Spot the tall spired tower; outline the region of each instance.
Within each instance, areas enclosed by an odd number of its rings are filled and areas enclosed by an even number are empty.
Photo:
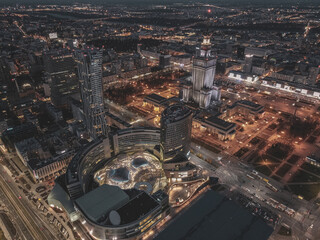
[[[211,101],[220,101],[220,92],[221,88],[214,85],[214,81],[216,66],[216,57],[211,54],[211,48],[210,35],[205,35],[202,42],[201,47],[196,53],[195,57],[193,59],[192,76],[191,81],[188,81],[183,87],[183,102],[189,102],[193,101],[198,104],[200,108],[206,108],[210,105]]]

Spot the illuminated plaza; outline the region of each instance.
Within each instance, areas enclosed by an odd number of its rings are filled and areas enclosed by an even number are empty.
[[[209,179],[203,170],[189,162],[191,127],[191,120],[192,112],[182,105],[177,104],[169,106],[162,117],[162,128],[138,128],[124,129],[113,132],[107,137],[99,138],[94,140],[74,156],[69,165],[64,179],[57,180],[57,184],[48,198],[49,203],[52,207],[64,210],[72,222],[80,221],[82,225],[94,239],[131,239],[136,238],[152,229],[169,215],[172,207],[178,207],[188,202],[199,188],[206,186]],[[171,157],[164,161],[164,154]],[[185,127],[187,131],[180,131],[181,127]]]
[[[144,152],[136,152],[122,153],[117,156],[109,162],[106,163],[104,167],[96,172],[94,176],[95,181],[99,183],[99,185],[105,184],[118,186],[122,189],[130,189],[135,187],[140,188],[147,186],[147,188],[151,187],[152,191],[150,192],[156,192],[160,185],[163,187],[166,182],[160,179],[163,178],[163,172],[160,161],[153,155],[146,151]]]

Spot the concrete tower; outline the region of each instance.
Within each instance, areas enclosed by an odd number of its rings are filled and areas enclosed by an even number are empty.
[[[250,73],[252,69],[253,55],[249,54],[246,54],[245,57],[245,62],[244,67],[243,69],[245,73]]]
[[[205,35],[200,49],[196,53],[196,55],[193,59],[192,76],[191,80],[183,86],[183,101],[188,102],[193,101],[198,104],[200,108],[206,108],[210,105],[211,101],[219,101],[221,97],[217,98],[221,94],[219,93],[213,94],[213,90],[215,91],[221,89],[216,87],[214,88],[214,80],[216,68],[216,57],[212,55],[210,39],[210,35]]]
[[[160,144],[161,160],[165,161],[169,160],[179,154],[186,156],[189,154],[191,141],[192,119],[192,111],[187,107],[180,104],[176,104],[166,108],[162,113],[161,118],[161,125]]]

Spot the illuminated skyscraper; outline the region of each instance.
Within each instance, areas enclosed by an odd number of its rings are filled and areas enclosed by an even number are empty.
[[[200,108],[206,108],[210,105],[211,101],[220,101],[220,94],[221,88],[214,85],[214,81],[216,66],[216,57],[212,55],[211,50],[210,35],[205,35],[201,47],[197,52],[195,57],[193,59],[192,76],[191,81],[187,82],[183,87],[183,102],[190,102],[192,101],[199,105]]]
[[[107,135],[107,126],[105,116],[105,110],[103,98],[102,81],[102,50],[96,49],[88,49],[83,50],[79,50],[75,52],[75,57],[77,62],[78,70],[78,75],[80,83],[80,87],[81,97],[83,105],[83,110],[87,127],[89,133],[92,138],[96,138],[102,135]]]
[[[253,56],[253,55],[248,54],[246,55],[245,56],[245,62],[244,67],[243,69],[245,73],[251,73],[252,68]]]
[[[189,154],[191,141],[192,117],[192,111],[188,108],[180,104],[176,104],[166,108],[162,113],[161,118],[160,148],[161,156],[163,161],[169,160],[179,154],[182,154],[186,156]]]

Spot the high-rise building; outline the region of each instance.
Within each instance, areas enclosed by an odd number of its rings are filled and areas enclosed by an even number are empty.
[[[171,55],[160,55],[159,60],[159,65],[161,68],[165,68],[170,67],[170,65]]]
[[[107,126],[105,116],[105,110],[103,98],[102,81],[102,50],[92,48],[88,48],[83,50],[78,50],[75,52],[75,56],[78,68],[78,75],[80,83],[80,89],[81,97],[83,105],[83,110],[85,118],[86,125],[89,133],[92,138],[96,138],[103,135],[107,135]]]
[[[78,79],[76,75],[76,66],[75,62],[71,53],[67,52],[53,52],[45,55],[44,60],[45,70],[45,74],[46,82],[50,88],[50,94],[52,103],[56,106],[61,106],[67,104],[68,100],[70,96],[79,94],[79,83]]]
[[[245,56],[245,61],[243,69],[245,73],[251,73],[252,68],[253,56],[253,55],[248,54],[246,55]]]
[[[191,141],[192,117],[192,111],[184,105],[180,104],[176,104],[168,107],[162,112],[161,119],[160,147],[160,151],[162,160],[165,161],[169,160],[179,154],[182,154],[186,156],[189,154]]]
[[[199,105],[200,108],[208,108],[212,101],[220,101],[220,93],[215,92],[213,95],[213,91],[220,91],[220,88],[214,87],[214,82],[216,67],[216,57],[212,53],[210,39],[210,35],[205,35],[201,47],[197,52],[195,57],[193,58],[192,75],[191,81],[189,81],[183,85],[183,102],[194,102]]]

